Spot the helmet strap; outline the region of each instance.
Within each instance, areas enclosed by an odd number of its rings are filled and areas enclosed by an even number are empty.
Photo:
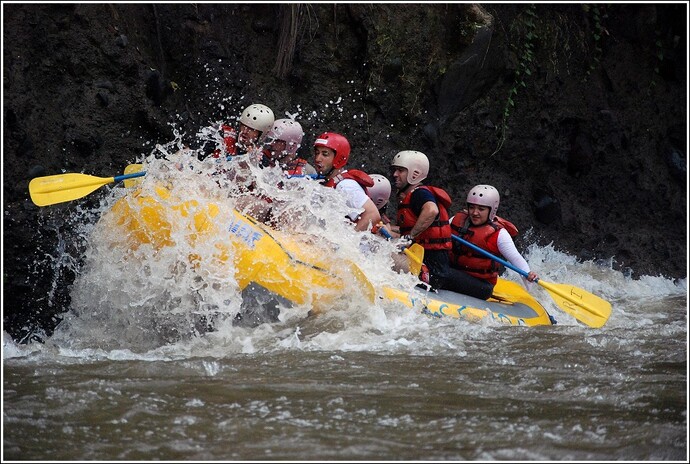
[[[331,174],[337,169],[333,167],[331,167],[331,169],[323,176],[325,179],[329,179],[331,178]]]

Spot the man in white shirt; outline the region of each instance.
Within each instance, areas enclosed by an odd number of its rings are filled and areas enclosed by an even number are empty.
[[[373,186],[374,182],[372,178],[362,171],[358,170],[347,170],[345,166],[350,156],[350,144],[343,135],[332,132],[325,132],[318,137],[314,144],[314,167],[319,175],[323,178],[322,182],[324,186],[334,188],[345,195],[347,206],[353,209],[348,215],[349,219],[355,223],[355,230],[364,231],[381,220],[380,214],[376,206],[366,193],[366,188]]]

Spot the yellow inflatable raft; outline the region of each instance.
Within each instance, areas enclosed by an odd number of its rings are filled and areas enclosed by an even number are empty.
[[[518,284],[500,278],[493,297],[486,301],[448,291],[428,292],[418,289],[398,289],[386,286],[377,291],[359,267],[351,261],[333,258],[333,254],[303,241],[300,237],[275,230],[235,210],[222,211],[217,203],[202,204],[197,201],[174,198],[166,188],[157,186],[154,193],[143,194],[141,190],[134,191],[116,202],[110,212],[115,223],[133,249],[146,244],[157,250],[185,241],[184,245],[190,249],[189,261],[197,267],[209,262],[226,264],[229,272],[233,272],[240,290],[257,286],[285,301],[299,305],[310,303],[315,313],[329,306],[335,299],[352,293],[353,281],[357,292],[364,295],[373,303],[378,292],[378,298],[401,303],[435,317],[455,317],[477,322],[487,318],[504,324],[529,326],[553,324],[545,309]]]
[[[418,288],[409,291],[387,287],[383,287],[383,297],[391,300],[398,301],[411,308],[418,308],[424,313],[434,317],[448,317],[459,318],[474,322],[479,322],[485,319],[503,324],[525,326],[550,325],[554,322],[543,307],[525,290],[517,283],[499,278],[492,297],[487,301],[446,290],[428,291]]]
[[[311,303],[317,311],[342,295],[354,276],[364,288],[364,295],[373,302],[375,296],[373,287],[361,270],[352,262],[332,261],[329,254],[282,232],[272,229],[233,209],[223,212],[216,203],[201,204],[195,200],[181,200],[174,198],[168,190],[159,186],[153,194],[145,195],[140,191],[136,191],[117,201],[110,211],[116,225],[120,228],[130,247],[136,248],[146,243],[157,250],[167,246],[174,246],[183,239],[190,250],[189,259],[194,266],[203,266],[207,263],[232,263],[226,268],[233,272],[240,291],[253,284],[298,305]],[[210,253],[208,242],[214,243]]]

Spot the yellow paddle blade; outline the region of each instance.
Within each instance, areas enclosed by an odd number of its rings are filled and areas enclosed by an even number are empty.
[[[376,292],[375,288],[373,284],[364,273],[354,262],[350,261],[346,261],[347,266],[348,266],[351,273],[356,280],[364,295],[370,303],[374,303],[376,296]]]
[[[409,247],[404,250],[410,261],[409,265],[411,273],[415,276],[419,276],[421,270],[424,257],[424,248],[419,244],[415,243]]]
[[[143,169],[143,164],[130,164],[124,169],[124,174],[129,174],[142,171]],[[141,178],[135,178],[133,179],[128,179],[124,181],[124,188],[130,188],[136,186],[140,184],[142,180]]]
[[[74,200],[85,196],[102,186],[115,181],[115,177],[104,178],[78,173],[69,173],[35,178],[30,181],[29,186],[30,197],[36,206],[45,206]]]
[[[600,328],[606,323],[610,316],[612,308],[611,304],[607,301],[580,288],[565,284],[559,284],[549,283],[538,280],[538,284],[545,288],[558,306],[566,312],[572,315],[578,320],[594,328]]]

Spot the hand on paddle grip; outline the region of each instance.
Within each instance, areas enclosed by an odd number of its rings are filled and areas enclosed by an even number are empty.
[[[401,252],[410,247],[414,242],[414,241],[411,236],[407,235],[406,235],[399,237],[399,238],[395,245]]]
[[[371,229],[371,233],[373,234],[377,234],[379,233],[384,236],[389,241],[392,237],[388,231],[382,221],[378,223],[373,225]]]

